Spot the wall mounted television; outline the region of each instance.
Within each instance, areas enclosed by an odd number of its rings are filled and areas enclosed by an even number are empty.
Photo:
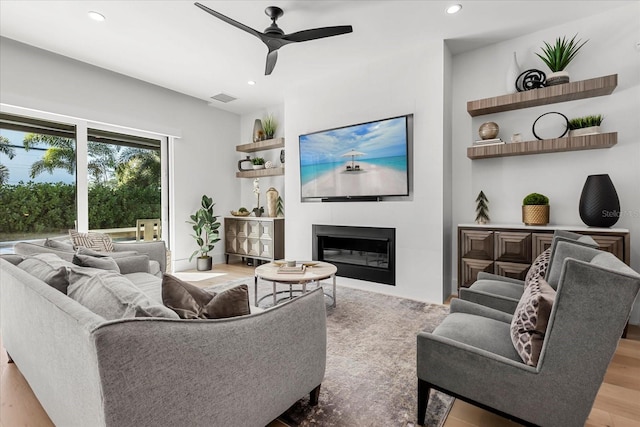
[[[413,114],[395,117],[320,131],[299,136],[301,200],[343,201],[380,200],[384,197],[401,196],[409,196],[409,157]]]

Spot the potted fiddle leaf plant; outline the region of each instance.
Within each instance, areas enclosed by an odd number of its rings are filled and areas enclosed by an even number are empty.
[[[548,197],[538,193],[532,193],[523,198],[522,215],[522,220],[525,225],[545,225],[549,223],[549,211],[550,209]]]
[[[581,39],[576,41],[577,33],[571,40],[567,40],[565,36],[556,38],[555,44],[552,45],[544,41],[545,46],[541,48],[544,54],[535,53],[549,68],[552,72],[546,78],[546,85],[548,86],[566,83],[570,82],[569,74],[565,69],[588,40],[581,43]]]
[[[191,220],[186,222],[192,225],[194,233],[191,237],[194,237],[199,248],[193,252],[189,259],[190,263],[194,256],[198,254],[197,261],[197,271],[207,271],[212,269],[212,258],[208,253],[214,249],[216,243],[220,241],[219,234],[220,223],[217,219],[213,212],[213,199],[203,194],[201,201],[201,207],[193,214],[189,216]]]

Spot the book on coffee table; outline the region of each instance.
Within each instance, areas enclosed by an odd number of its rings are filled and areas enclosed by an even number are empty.
[[[301,274],[305,272],[306,267],[303,263],[302,265],[296,266],[288,266],[284,265],[279,267],[278,269],[278,273],[280,273]]]

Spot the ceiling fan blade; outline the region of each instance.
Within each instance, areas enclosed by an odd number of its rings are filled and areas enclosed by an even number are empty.
[[[270,50],[267,56],[266,63],[265,71],[265,75],[270,75],[272,72],[276,64],[278,53],[277,55],[277,50]]]
[[[195,5],[206,12],[218,18],[227,23],[253,35],[261,39],[263,35],[262,33],[254,29],[232,19],[203,5],[197,2],[196,1]]]
[[[352,26],[348,25],[346,26],[341,26],[327,27],[305,30],[285,35],[281,38],[290,42],[300,42],[318,39],[328,37],[340,35],[353,32]]]

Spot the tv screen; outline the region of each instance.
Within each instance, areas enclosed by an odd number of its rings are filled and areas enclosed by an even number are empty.
[[[407,115],[321,131],[299,136],[300,160],[301,194],[302,199],[311,198],[375,198],[387,196],[405,196],[409,194],[408,158],[410,115]]]

